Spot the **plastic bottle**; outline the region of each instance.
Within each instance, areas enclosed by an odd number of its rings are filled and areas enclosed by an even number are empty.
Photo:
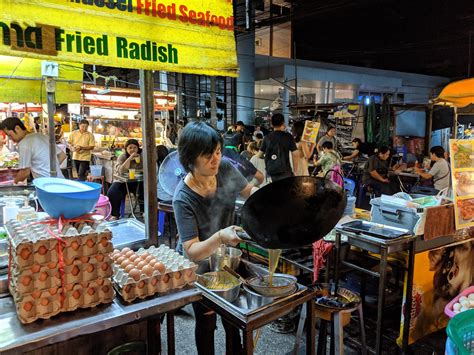
[[[26,201],[25,205],[18,210],[17,219],[18,221],[22,221],[28,219],[36,219],[37,216],[34,208],[28,205]]]
[[[14,200],[7,199],[6,204],[3,208],[3,224],[5,225],[7,221],[12,220],[12,219],[16,221],[19,208],[16,204]]]

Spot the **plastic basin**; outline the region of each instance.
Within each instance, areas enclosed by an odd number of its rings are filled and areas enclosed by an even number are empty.
[[[37,178],[32,181],[35,186],[38,199],[42,207],[48,215],[54,218],[58,218],[62,216],[67,219],[74,218],[93,211],[96,204],[100,196],[102,185],[90,182],[80,182],[56,178]]]

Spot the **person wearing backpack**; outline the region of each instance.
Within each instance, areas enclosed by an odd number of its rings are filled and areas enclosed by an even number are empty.
[[[285,131],[284,116],[279,113],[272,115],[271,120],[273,131],[264,137],[262,144],[258,153],[257,154],[259,158],[264,157],[267,176],[274,182],[285,178],[294,176],[293,172],[298,171],[298,150],[294,139],[292,135]],[[293,162],[293,171],[291,167],[289,156],[290,152],[292,154]]]

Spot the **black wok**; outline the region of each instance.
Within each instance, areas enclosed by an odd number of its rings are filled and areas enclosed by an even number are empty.
[[[275,249],[283,249],[300,247],[308,245],[320,239],[330,232],[342,216],[346,203],[346,197],[343,189],[331,181],[323,178],[307,176],[309,177],[293,177],[274,182],[260,189],[250,196],[243,206],[241,216],[243,227],[253,241],[266,248]]]

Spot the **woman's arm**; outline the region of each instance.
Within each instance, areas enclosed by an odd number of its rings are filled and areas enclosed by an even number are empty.
[[[344,160],[351,160],[357,157],[358,157],[359,153],[359,150],[355,149],[352,153],[351,155],[343,157]]]
[[[316,144],[312,143],[308,146],[309,145],[305,142],[301,142],[301,145],[304,158],[309,159],[312,155]]]
[[[373,170],[369,172],[370,176],[376,180],[377,180],[381,182],[385,182],[383,183],[389,182],[389,179],[387,179],[381,176],[377,171],[378,170]]]
[[[243,190],[241,190],[240,195],[240,196],[244,198],[248,198],[251,195],[256,191],[258,190],[258,187],[257,187],[252,184],[247,184]],[[262,175],[263,177],[263,174]]]
[[[119,162],[117,164],[117,171],[119,174],[123,174],[127,172],[130,168],[131,161],[136,157],[140,155],[133,153],[135,154],[130,155],[123,163]]]

